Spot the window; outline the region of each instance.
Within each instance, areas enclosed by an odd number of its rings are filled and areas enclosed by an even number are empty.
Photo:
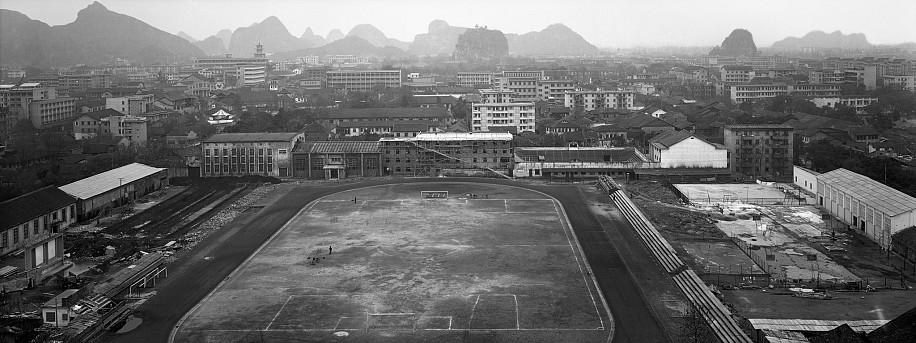
[[[17,244],[19,241],[19,232],[18,228],[15,228],[11,231],[13,231],[13,244]]]
[[[278,154],[282,155],[286,155],[288,150],[286,149],[278,149]]]
[[[45,312],[45,322],[52,323],[56,322],[56,317],[55,312]]]
[[[61,313],[61,320],[62,322],[66,322],[68,319],[68,315],[65,311],[65,313]]]

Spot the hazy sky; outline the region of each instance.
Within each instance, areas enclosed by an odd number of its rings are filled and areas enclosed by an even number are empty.
[[[441,19],[455,26],[485,25],[511,34],[538,31],[553,23],[564,23],[598,47],[622,47],[674,45],[678,46],[717,45],[736,27],[751,30],[758,47],[766,47],[787,36],[801,36],[812,30],[864,33],[870,42],[877,44],[893,44],[916,40],[916,0],[727,0],[550,0],[310,0],[102,0],[102,4],[113,11],[129,15],[170,33],[185,32],[200,41],[221,29],[248,26],[271,15],[279,17],[293,36],[300,36],[308,26],[317,34],[324,36],[335,27],[346,33],[357,24],[368,23],[377,27],[390,37],[411,42],[415,34],[426,32],[430,20]],[[0,0],[0,8],[15,10],[52,25],[66,24],[74,20],[78,11],[90,4],[93,0]]]

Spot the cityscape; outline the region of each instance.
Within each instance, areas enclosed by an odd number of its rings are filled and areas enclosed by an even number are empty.
[[[0,0],[0,342],[599,342],[884,343],[913,342],[916,335],[916,32],[916,4],[903,1],[592,1],[432,1]]]

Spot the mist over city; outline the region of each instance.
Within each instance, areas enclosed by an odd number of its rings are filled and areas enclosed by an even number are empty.
[[[0,0],[0,340],[22,342],[845,342],[881,343],[910,342],[916,335],[916,85],[916,1],[486,1]]]

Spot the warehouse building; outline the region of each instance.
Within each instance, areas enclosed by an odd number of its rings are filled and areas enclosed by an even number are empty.
[[[4,257],[4,266],[0,270],[0,282],[8,289],[14,288],[36,282],[65,268],[64,261],[64,230],[70,225],[76,222],[76,199],[55,187],[49,186],[0,203],[0,256],[14,254],[13,258]]]
[[[300,143],[293,152],[293,176],[314,179],[341,179],[355,177],[373,177],[381,175],[381,160],[378,141],[314,141]]]
[[[147,194],[161,189],[169,185],[168,170],[164,168],[157,168],[138,163],[134,163],[108,171],[59,187],[63,191],[77,199],[76,206],[77,217],[81,220],[94,217],[106,209],[116,207],[124,203],[132,201]]]
[[[906,228],[916,225],[916,199],[897,190],[865,176],[841,168],[817,176],[817,201],[819,205],[825,208],[833,215],[870,238],[886,249],[890,248],[892,235]]]

